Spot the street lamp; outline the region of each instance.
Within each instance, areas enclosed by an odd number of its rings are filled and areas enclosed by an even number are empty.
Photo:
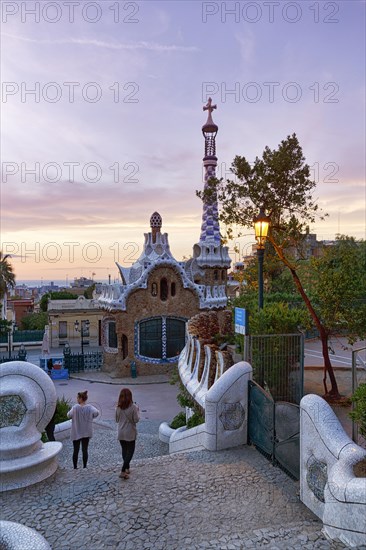
[[[259,302],[258,300],[259,309],[263,309],[263,264],[265,244],[266,238],[267,238],[270,221],[269,217],[265,215],[264,207],[261,207],[260,211],[257,217],[254,219],[255,237],[257,241],[258,270]]]
[[[9,321],[9,324],[7,328],[8,342],[8,359],[11,360],[11,356],[13,343],[14,335],[14,330],[16,330],[16,322],[14,321]]]
[[[85,332],[88,333],[90,325],[90,321],[86,320],[81,322],[81,327],[79,326],[80,324],[78,320],[77,319],[74,323],[75,331],[80,332],[81,338],[81,351],[83,356],[84,354],[84,340]]]

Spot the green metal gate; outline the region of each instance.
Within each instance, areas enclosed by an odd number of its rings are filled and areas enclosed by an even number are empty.
[[[296,334],[266,335],[250,335],[245,337],[245,360],[251,364],[253,369],[253,379],[270,394],[274,401],[284,401],[292,403],[299,404],[303,394],[304,347],[304,335],[300,333]]]
[[[275,402],[271,395],[255,382],[249,380],[249,405],[248,436],[249,442],[255,445],[257,449],[261,452],[276,465],[278,465],[295,479],[299,479],[300,473],[300,453],[299,442],[300,420],[300,410],[298,405],[291,403],[279,401]]]
[[[71,353],[71,349],[65,349],[64,352],[63,364],[64,368],[68,369],[69,373],[74,373],[86,371],[96,371],[101,369],[103,362],[103,353],[98,351],[85,353]]]

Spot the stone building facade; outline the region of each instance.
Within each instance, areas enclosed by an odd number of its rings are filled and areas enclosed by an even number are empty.
[[[171,253],[167,234],[162,232],[162,217],[155,211],[150,218],[150,232],[145,234],[145,240],[141,256],[131,267],[127,268],[117,264],[121,279],[120,283],[102,286],[99,301],[100,306],[104,311],[102,326],[102,343],[104,351],[104,370],[117,377],[128,376],[130,372],[131,361],[136,362],[139,375],[162,373],[168,372],[176,362],[186,340],[186,324],[189,319],[201,312],[213,310],[223,314],[227,304],[227,272],[231,263],[227,248],[221,244],[216,196],[204,200],[200,239],[193,247],[193,257],[185,262],[178,262]],[[203,160],[205,171],[205,186],[207,186],[211,177],[215,177],[217,163],[215,138],[218,130],[212,119],[212,112],[214,108],[210,99],[204,110],[208,110],[208,118],[202,129],[205,140],[205,155]]]

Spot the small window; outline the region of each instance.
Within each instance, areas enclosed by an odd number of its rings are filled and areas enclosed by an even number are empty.
[[[126,335],[124,333],[122,336],[122,358],[125,359],[127,358],[128,354],[128,339]]]
[[[221,274],[222,278],[222,281],[225,282],[226,280],[226,270],[222,270]]]
[[[218,270],[214,270],[214,281],[218,281]]]
[[[109,321],[108,324],[108,347],[111,348],[117,348],[117,341],[116,326],[116,322],[114,321]]]
[[[67,338],[67,321],[59,321],[59,339],[63,339]]]
[[[156,297],[158,292],[157,291],[157,285],[156,283],[152,283],[152,285],[151,292],[152,296]]]
[[[176,294],[176,284],[177,283],[173,282],[171,284],[171,296],[175,296]]]
[[[168,283],[166,278],[162,278],[160,282],[160,298],[162,301],[166,301],[168,298]]]

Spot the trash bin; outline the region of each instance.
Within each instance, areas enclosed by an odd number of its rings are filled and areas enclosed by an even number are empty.
[[[131,373],[131,377],[134,378],[138,377],[137,376],[137,368],[135,360],[134,362],[133,360],[130,364]]]

